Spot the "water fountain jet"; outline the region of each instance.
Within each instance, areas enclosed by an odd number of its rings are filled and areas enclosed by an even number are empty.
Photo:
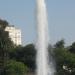
[[[48,31],[48,25],[47,14],[45,0],[36,0],[37,7],[36,10],[37,8],[36,13],[36,17],[37,31],[37,44],[36,42],[37,55],[36,60],[37,68],[36,73],[37,71],[36,75],[53,75],[53,71],[51,71],[53,69],[51,69],[52,67],[53,66],[49,67],[48,54],[48,44],[49,40]],[[49,70],[52,72],[49,73]],[[52,62],[51,61],[51,63],[52,63]]]

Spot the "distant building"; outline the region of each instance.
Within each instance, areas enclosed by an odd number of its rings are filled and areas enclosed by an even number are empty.
[[[22,44],[21,39],[21,30],[16,28],[13,26],[7,26],[9,27],[5,27],[7,28],[4,30],[9,32],[9,36],[11,40],[11,42],[12,40],[14,44],[17,45],[17,46]]]

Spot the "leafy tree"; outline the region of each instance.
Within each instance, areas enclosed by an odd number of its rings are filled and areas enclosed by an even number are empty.
[[[62,46],[58,46],[54,47],[54,51],[55,55],[56,65],[57,75],[61,75],[59,74],[64,75],[74,75],[75,71],[75,55],[69,52],[67,48],[64,47],[64,45],[60,45]],[[61,44],[62,43],[58,42],[59,43]],[[56,42],[56,44],[57,44],[57,43]]]
[[[28,68],[30,68],[30,70],[34,70],[35,68],[35,63],[36,55],[36,51],[33,44],[29,44],[29,45],[24,46],[26,47],[16,47],[14,51],[10,52],[10,58],[13,59],[17,60],[18,61],[22,62],[26,65],[27,65]]]
[[[8,36],[8,33],[1,29],[0,30],[0,65],[1,63],[0,68],[4,70],[4,68],[6,61],[8,58],[8,50],[10,50],[11,46],[11,42]]]
[[[22,62],[18,62],[14,60],[10,60],[10,62],[9,60],[6,66],[6,74],[4,75],[25,75],[28,71],[28,69]]]
[[[0,20],[0,73],[4,73],[1,71],[4,71],[4,68],[8,59],[8,54],[9,50],[11,50],[14,46],[14,45],[9,37],[8,32],[5,31],[5,27],[6,27],[8,23],[5,21]],[[4,26],[3,27],[3,25],[4,25]]]
[[[0,28],[5,29],[7,25],[8,27],[9,23],[5,20],[0,19]]]
[[[59,41],[55,44],[56,49],[57,48],[64,48],[64,44],[65,44],[64,40],[61,40]]]
[[[23,47],[22,46],[18,46],[14,48],[10,51],[9,52],[9,58],[11,59],[20,60],[23,55],[22,53]]]
[[[33,44],[31,44],[27,45],[27,46],[23,48],[23,52],[24,54],[22,62],[23,60],[24,62],[30,69],[34,70],[36,66],[35,65],[36,53],[36,52],[35,48]]]
[[[71,53],[75,53],[75,42],[73,43],[72,44],[69,49],[69,50]]]

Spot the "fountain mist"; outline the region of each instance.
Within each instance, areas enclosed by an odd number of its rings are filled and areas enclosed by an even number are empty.
[[[36,15],[37,23],[37,31],[38,29],[37,36],[37,42],[36,46],[37,50],[37,59],[36,57],[37,71],[36,70],[37,73],[35,74],[40,75],[53,75],[52,71],[53,72],[51,69],[53,67],[49,68],[48,62],[48,40],[49,42],[48,35],[48,25],[47,14],[46,9],[45,0],[36,0],[37,8],[37,17]],[[50,71],[50,74],[48,74],[49,70],[50,68],[51,73]]]

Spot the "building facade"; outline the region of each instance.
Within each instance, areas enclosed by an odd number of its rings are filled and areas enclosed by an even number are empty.
[[[11,39],[11,42],[12,40],[14,44],[17,45],[17,46],[22,44],[21,37],[21,30],[16,28],[13,26],[10,26],[6,27],[5,31],[8,31],[10,39]]]

